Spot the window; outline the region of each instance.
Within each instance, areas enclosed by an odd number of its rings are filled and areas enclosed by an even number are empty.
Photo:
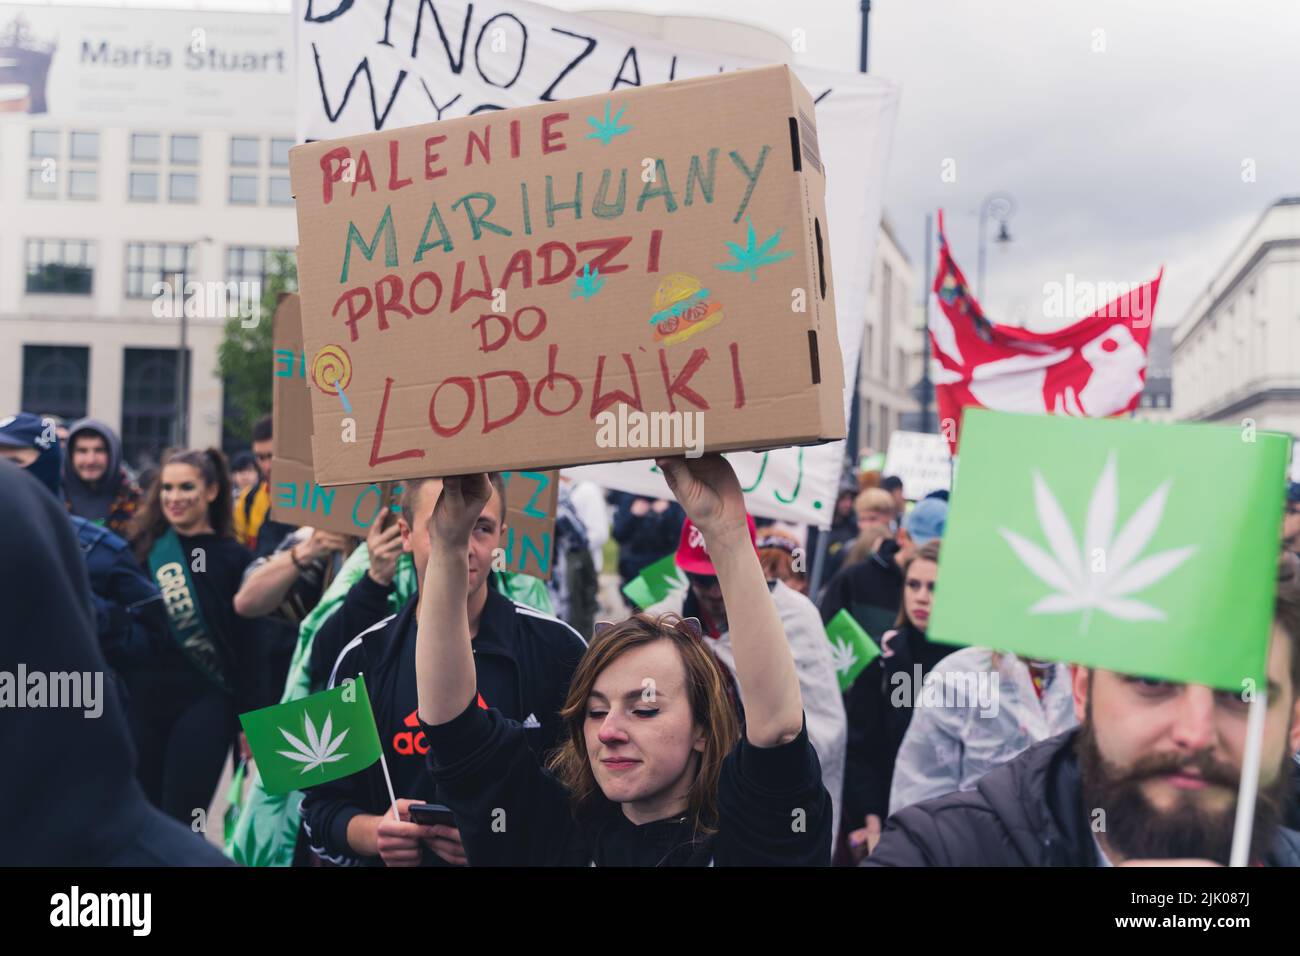
[[[907,385],[906,360],[905,351],[901,348],[895,348],[895,365],[896,373],[895,385],[899,388],[905,388]]]
[[[231,144],[230,162],[232,166],[256,166],[260,164],[260,141],[256,138],[232,137]]]
[[[31,133],[31,158],[58,158],[60,147],[60,132],[51,130],[37,130],[33,129]]]
[[[872,401],[869,399],[864,402],[862,419],[866,425],[866,446],[874,450],[877,448],[876,439],[876,425],[873,412],[874,407]]]
[[[153,288],[156,283],[163,282],[184,287],[189,257],[189,246],[183,244],[131,243],[127,247],[126,282],[126,295],[132,298],[149,298],[154,295]]]
[[[161,138],[158,134],[146,133],[133,133],[131,140],[131,162],[156,162],[160,160]]]
[[[889,409],[883,405],[880,409],[880,434],[881,450],[887,450],[888,443],[892,432]]]
[[[288,205],[294,203],[289,177],[273,176],[268,179],[268,202],[272,204]]]
[[[55,415],[71,420],[85,417],[87,409],[88,363],[89,351],[88,347],[24,345],[23,350],[22,393],[21,407],[37,414]]]
[[[256,204],[258,200],[258,178],[253,176],[231,175],[230,180],[230,202],[238,204]]]
[[[192,173],[178,173],[172,172],[169,178],[169,199],[173,202],[197,202],[197,175]]]
[[[288,151],[294,145],[294,141],[289,139],[279,139],[273,138],[271,141],[271,165],[274,167],[287,167],[289,163]]]
[[[34,198],[52,199],[57,197],[57,181],[53,167],[47,169],[40,167],[29,168],[28,191],[29,197]]]
[[[229,247],[227,251],[226,278],[228,282],[258,282],[264,287],[269,276],[279,274],[280,270],[277,266],[277,253],[285,253],[292,259],[292,251],[287,249],[283,250],[249,247]]]
[[[197,164],[199,160],[199,137],[195,135],[173,135],[170,140],[171,152],[170,156],[172,164]]]
[[[71,294],[88,295],[92,291],[94,259],[94,247],[90,241],[50,239],[28,239],[26,243],[26,292],[30,294]]]
[[[130,172],[129,177],[129,199],[133,201],[143,201],[154,202],[158,200],[159,176],[156,172]]]
[[[122,430],[123,454],[126,461],[136,467],[148,460],[156,460],[160,452],[175,440],[174,427],[176,399],[176,374],[177,350],[126,348],[124,352],[122,411]],[[187,360],[185,390],[188,395],[189,364]]]
[[[68,175],[68,192],[69,198],[75,199],[92,200],[97,198],[97,170],[71,170]]]
[[[71,133],[70,156],[71,160],[96,161],[99,157],[99,132],[75,131]]]

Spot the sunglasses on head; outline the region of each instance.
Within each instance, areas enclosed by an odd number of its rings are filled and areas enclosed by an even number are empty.
[[[719,578],[715,575],[705,575],[694,573],[687,573],[686,576],[690,583],[695,587],[704,590],[711,590],[719,587]]]

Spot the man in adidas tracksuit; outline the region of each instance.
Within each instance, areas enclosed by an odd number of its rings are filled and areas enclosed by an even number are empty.
[[[425,771],[427,746],[418,724],[415,655],[419,592],[399,611],[357,635],[344,645],[332,665],[328,687],[364,673],[401,820],[393,820],[388,789],[379,762],[362,772],[306,791],[301,813],[312,848],[325,859],[343,865],[416,865],[466,862],[457,831],[449,827],[425,827],[411,822],[407,808],[411,803],[438,802],[435,786]],[[559,716],[574,668],[585,649],[585,640],[565,623],[509,600],[489,585],[492,557],[504,527],[503,487],[499,475],[492,474],[493,494],[472,534],[468,556],[470,589],[468,608],[477,672],[480,706],[494,708],[527,728],[530,746],[541,756],[558,744],[562,726]],[[406,482],[399,521],[403,543],[421,576],[429,555],[427,524],[442,487],[440,479]]]

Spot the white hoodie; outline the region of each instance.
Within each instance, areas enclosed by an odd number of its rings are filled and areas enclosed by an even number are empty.
[[[995,669],[990,648],[969,647],[945,657],[925,676],[921,705],[916,707],[896,758],[889,802],[890,815],[908,806],[956,791],[972,789],[981,776],[1018,756],[1031,745],[1076,727],[1069,666],[1056,663],[1050,684],[1040,700],[1033,687],[1029,667],[1013,654],[1002,653]]]

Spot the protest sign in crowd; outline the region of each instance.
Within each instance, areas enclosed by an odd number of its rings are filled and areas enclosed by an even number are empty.
[[[856,289],[853,260],[833,257],[816,98],[787,67],[764,67],[531,104],[307,143],[289,154],[299,220],[299,290],[275,311],[272,407],[262,409],[237,481],[219,449],[161,449],[148,475],[127,470],[115,430],[93,417],[62,425],[37,407],[0,419],[0,574],[10,594],[0,665],[6,768],[0,861],[27,865],[464,866],[1112,866],[1154,861],[1300,866],[1300,484],[1286,483],[1291,437],[1222,426],[1135,423],[1159,278],[1059,334],[1032,334],[985,318],[943,239],[931,329],[943,436],[899,436],[886,459],[897,472],[841,470],[847,383],[835,283]],[[803,472],[804,454],[835,457],[824,522],[791,496],[769,508],[744,456]]]

